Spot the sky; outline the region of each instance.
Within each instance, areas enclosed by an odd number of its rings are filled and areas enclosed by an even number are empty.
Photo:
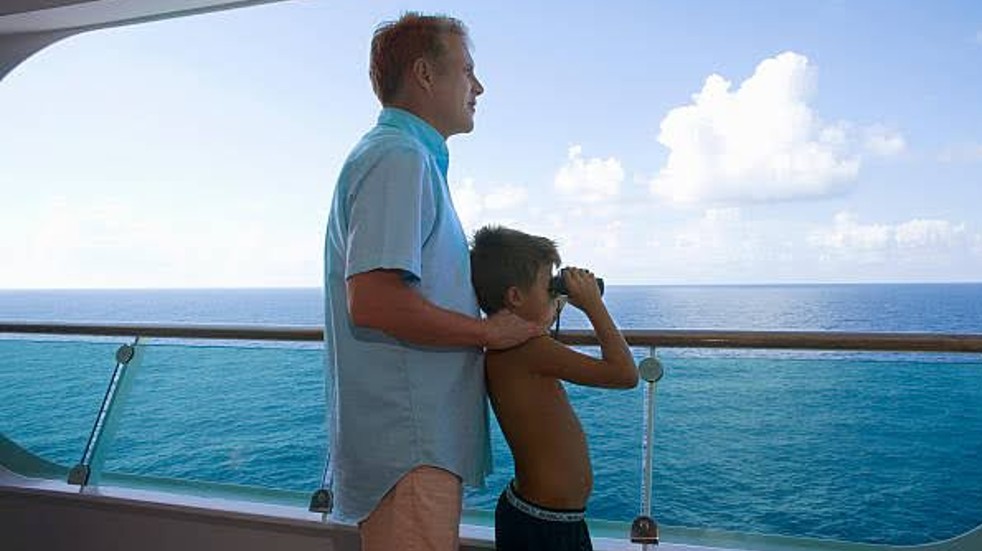
[[[450,137],[449,187],[467,233],[487,224],[505,225],[557,240],[564,263],[588,267],[611,284],[728,284],[982,281],[982,1],[772,1],[430,2],[296,0],[91,32],[64,39],[23,62],[0,85],[0,289],[57,288],[308,287],[321,286],[324,230],[337,173],[351,147],[374,123],[380,108],[367,78],[368,48],[374,26],[410,9],[459,16],[470,29],[477,75],[484,85],[472,133]]]

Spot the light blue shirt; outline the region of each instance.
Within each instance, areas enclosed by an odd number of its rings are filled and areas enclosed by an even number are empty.
[[[482,355],[478,348],[440,348],[412,345],[375,330],[353,326],[347,309],[346,280],[352,276],[377,269],[401,270],[405,281],[435,305],[477,318],[479,310],[471,282],[467,239],[452,204],[446,180],[449,157],[445,139],[428,123],[406,111],[386,107],[380,114],[377,126],[367,133],[350,154],[338,178],[329,220],[325,250],[326,382],[329,430],[332,434],[330,467],[335,501],[334,519],[352,524],[366,518],[386,492],[407,472],[419,464],[440,467],[459,475],[467,485],[481,485],[491,465]]]

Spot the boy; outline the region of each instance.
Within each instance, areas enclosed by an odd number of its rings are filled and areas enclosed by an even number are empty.
[[[561,380],[587,386],[617,388],[634,388],[639,377],[628,345],[610,317],[593,274],[580,268],[566,268],[562,272],[570,303],[587,314],[600,343],[602,360],[580,353],[545,335],[514,348],[487,352],[485,360],[487,386],[491,403],[515,461],[515,477],[499,498],[495,513],[496,548],[500,551],[562,549],[593,549],[584,517],[586,503],[592,488],[592,474],[585,435],[568,399]],[[558,312],[559,298],[550,285],[553,268],[561,264],[559,255],[552,240],[501,227],[484,227],[475,234],[471,251],[472,279],[481,309],[489,315],[505,308],[548,329]]]

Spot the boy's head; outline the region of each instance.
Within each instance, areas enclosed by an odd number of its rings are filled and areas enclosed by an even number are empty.
[[[554,241],[546,238],[499,226],[486,226],[475,232],[470,253],[472,280],[481,310],[490,315],[504,308],[514,308],[516,301],[527,301],[544,292],[548,297],[548,282],[553,268],[562,263]]]

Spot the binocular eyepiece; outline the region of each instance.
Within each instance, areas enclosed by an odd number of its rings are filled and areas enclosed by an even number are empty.
[[[549,284],[549,292],[554,295],[568,295],[568,291],[565,284],[564,275],[565,269],[562,269],[559,274],[552,277]],[[601,297],[604,293],[604,282],[602,278],[597,277],[595,279],[600,291]]]

